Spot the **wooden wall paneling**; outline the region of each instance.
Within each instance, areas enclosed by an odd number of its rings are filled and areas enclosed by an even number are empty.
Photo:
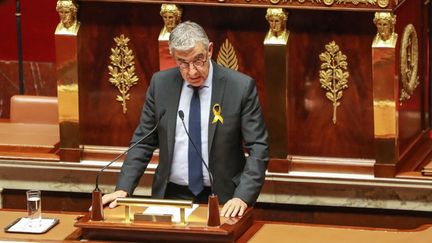
[[[289,153],[293,155],[373,159],[374,155],[373,148],[373,120],[372,97],[371,68],[370,62],[371,58],[370,50],[375,28],[372,21],[373,13],[320,11],[292,11],[287,25],[291,32],[290,41],[290,80],[288,97],[289,121]],[[331,102],[325,97],[325,91],[321,87],[319,79],[319,72],[321,63],[319,56],[331,41],[335,41],[341,52],[347,56],[349,76],[348,81],[348,88],[344,90],[340,105],[337,110],[337,123],[333,124],[332,119],[333,107]]]
[[[198,23],[203,26],[212,42],[214,42],[214,53],[212,57],[215,61],[222,45],[227,38],[235,49],[239,65],[239,71],[253,77],[256,81],[261,104],[265,104],[264,85],[264,75],[263,42],[267,29],[268,31],[267,23],[265,19],[265,9],[257,8],[221,7],[212,7],[187,5],[183,7],[183,21],[190,20]],[[214,16],[210,18],[207,16]]]
[[[377,163],[375,171],[375,176],[391,177],[395,176],[402,177],[411,176],[420,177],[422,166],[430,162],[432,150],[430,146],[431,142],[431,137],[427,134],[430,129],[429,120],[429,104],[430,100],[429,79],[426,74],[425,69],[427,69],[428,61],[427,37],[425,35],[424,15],[425,13],[423,3],[414,1],[406,1],[398,8],[393,12],[397,17],[396,21],[395,32],[398,33],[398,41],[396,47],[396,59],[397,63],[395,73],[398,98],[401,96],[401,88],[403,88],[401,66],[402,62],[401,57],[402,45],[404,37],[404,30],[409,24],[413,25],[417,35],[418,43],[418,62],[417,73],[419,84],[412,95],[408,100],[398,100],[396,109],[398,117],[398,122],[397,129],[398,133],[395,147],[398,155],[396,163],[384,165]]]
[[[399,94],[402,87],[400,63],[401,58],[400,53],[403,37],[404,30],[408,24],[413,24],[417,34],[418,42],[418,72],[417,72],[419,84],[410,99],[399,103],[398,111],[399,115],[399,153],[402,158],[421,135],[422,131],[428,128],[426,118],[428,112],[427,107],[427,101],[429,94],[427,87],[427,79],[422,71],[426,62],[426,53],[424,49],[424,45],[427,38],[424,38],[423,31],[424,28],[421,16],[423,3],[420,1],[407,1],[402,4],[402,7],[396,9],[395,14],[397,15],[396,30],[398,34],[397,53],[397,60],[399,60],[396,74],[399,78]]]
[[[66,211],[83,212],[87,212],[89,207],[91,204],[91,194],[89,193],[56,192],[52,191],[41,191],[42,214],[48,211]],[[26,209],[26,190],[4,189],[2,192],[2,204],[3,208],[12,209]]]
[[[153,73],[159,69],[158,58],[158,44],[157,40],[160,29],[163,23],[159,15],[159,4],[105,3],[82,2],[80,6],[80,19],[82,24],[80,32],[79,49],[79,63],[80,119],[82,139],[83,144],[110,146],[128,146],[132,134],[138,123],[147,88]],[[139,79],[138,84],[132,87],[130,91],[130,99],[127,103],[128,111],[123,115],[121,103],[115,100],[118,93],[117,88],[109,83],[108,65],[110,65],[111,48],[116,47],[113,38],[123,34],[129,38],[129,48],[133,51],[136,73]]]
[[[366,160],[368,164],[375,159],[372,85],[371,46],[376,30],[373,20],[374,12],[364,11],[331,11],[288,9],[290,13],[288,18],[287,27],[290,32],[288,70],[287,120],[288,158],[273,160],[287,165],[274,167],[289,168],[290,158],[298,157],[310,157],[311,163],[317,157],[317,162],[334,158],[345,166],[356,163],[360,160]],[[159,14],[160,5],[146,1],[139,2],[81,1],[80,6],[81,36],[79,41],[80,119],[83,145],[126,146],[138,122],[146,91],[153,73],[159,70],[158,47],[157,39],[164,22]],[[265,70],[263,41],[268,28],[264,8],[186,4],[179,3],[183,8],[183,21],[191,20],[200,23],[206,30],[215,47],[213,59],[217,59],[217,54],[227,38],[235,50],[240,70],[256,79],[261,103],[266,116],[268,108],[264,91],[266,86],[264,78]],[[113,38],[121,34],[130,38],[129,46],[134,52],[138,85],[132,87],[127,114],[122,114],[120,103],[115,100],[118,90],[108,82],[109,77],[107,67],[110,63],[111,48],[115,45]],[[337,109],[337,122],[333,124],[332,119],[333,107],[331,101],[327,99],[319,81],[319,74],[321,63],[319,56],[331,41],[335,42],[347,57],[349,77],[348,88],[344,90],[340,105]],[[417,97],[410,104],[400,108],[399,121],[402,127],[400,141],[402,152],[408,150],[425,126],[425,99],[430,95],[419,90]],[[406,12],[416,13],[422,10],[420,3],[412,3],[407,7],[403,4],[397,8],[398,21],[402,24],[413,18],[416,25],[421,25],[421,20],[410,15]],[[402,34],[401,25],[397,26],[396,32]],[[112,9],[116,9],[115,16],[111,18]],[[358,171],[371,171],[363,168]],[[276,130],[280,127],[270,127]]]

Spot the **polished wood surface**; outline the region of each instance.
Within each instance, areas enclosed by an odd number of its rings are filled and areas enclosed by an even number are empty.
[[[72,240],[76,240],[80,237],[79,229],[73,226],[77,218],[81,215],[77,213],[46,213],[42,210],[42,218],[55,218],[59,219],[59,224],[55,226],[46,233],[42,234],[35,234],[13,233],[7,233],[2,230],[0,232],[0,240],[8,240],[19,241],[24,240],[41,241],[55,241]],[[26,217],[27,212],[21,211],[3,210],[0,210],[0,229],[3,229],[7,226],[13,222],[18,218],[22,217]]]
[[[373,124],[372,97],[371,90],[372,86],[370,65],[363,60],[371,60],[370,48],[375,30],[372,24],[373,13],[356,13],[338,12],[329,14],[324,12],[300,11],[290,17],[288,26],[291,32],[290,41],[291,48],[290,53],[290,66],[295,68],[290,69],[290,82],[288,90],[289,104],[288,138],[290,154],[313,156],[359,158],[373,158],[373,140]],[[325,51],[325,45],[332,41],[340,46],[340,51],[347,56],[349,77],[348,88],[344,91],[337,113],[337,123],[333,125],[332,118],[333,109],[331,101],[325,97],[325,91],[321,87],[319,79],[319,73],[321,62],[318,55]],[[352,19],[349,25],[341,19]]]
[[[427,61],[427,38],[424,34],[423,30],[427,24],[422,18],[414,18],[412,13],[422,13],[423,3],[414,1],[405,1],[402,8],[395,11],[397,18],[397,23],[394,30],[399,34],[399,39],[397,45],[400,48],[405,27],[409,24],[413,25],[416,31],[418,40],[418,70],[419,84],[410,99],[399,103],[398,109],[399,137],[399,153],[402,158],[407,153],[419,137],[422,131],[430,127],[428,122],[429,106],[429,83],[430,81],[427,75],[428,70]],[[400,75],[400,61],[398,61],[396,74]],[[396,61],[400,60],[400,51],[396,51]],[[401,81],[399,84],[399,89],[403,88]]]
[[[80,115],[81,144],[127,146],[134,130],[137,126],[146,90],[152,74],[159,69],[158,64],[158,44],[157,40],[161,25],[163,25],[162,19],[160,18],[157,5],[141,5],[126,3],[113,3],[99,4],[92,2],[81,2],[80,7],[80,37],[78,42]],[[127,104],[128,108],[127,114],[123,114],[121,105],[116,99],[118,92],[117,88],[109,83],[108,65],[110,65],[111,48],[115,47],[114,37],[119,36],[123,34],[130,39],[129,48],[133,51],[136,73],[139,79],[138,84],[132,87],[130,91],[130,99]],[[113,9],[117,10],[113,16]]]
[[[38,124],[12,123],[7,121],[5,122],[0,122],[0,159],[16,159],[25,160],[48,161],[59,162],[59,156],[55,154],[58,149],[58,145],[60,140],[59,131],[59,126],[51,124]]]
[[[105,218],[104,221],[91,221],[88,214],[75,224],[76,227],[80,227],[84,238],[92,240],[115,240],[130,241],[185,242],[233,242],[243,234],[252,224],[252,208],[249,208],[241,218],[228,218],[220,217],[221,225],[213,227],[207,226],[207,205],[201,205],[188,217],[186,225],[175,224],[145,222],[131,223],[125,223],[125,208],[122,206],[112,209],[105,209],[104,214]],[[132,213],[141,212],[145,209],[142,207],[131,207]]]
[[[273,242],[290,242],[313,243],[319,242],[324,243],[342,242],[359,243],[369,242],[372,243],[404,243],[408,242],[425,243],[429,243],[432,236],[432,229],[431,225],[427,225],[411,230],[378,229],[368,228],[355,228],[339,227],[323,225],[280,224],[268,222],[255,222],[250,229],[253,232],[247,232],[238,242],[262,243]]]

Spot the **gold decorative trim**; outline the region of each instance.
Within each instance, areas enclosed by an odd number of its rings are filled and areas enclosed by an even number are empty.
[[[377,4],[377,0],[322,0],[322,1],[326,6],[330,6],[334,4],[336,1],[336,4],[344,4],[351,3],[354,5],[364,4],[368,5],[368,4],[372,5],[376,5]],[[321,3],[321,0],[310,0],[311,3]],[[301,4],[306,2],[306,0],[296,0]],[[378,2],[387,2],[387,6],[388,4],[388,0],[378,0]],[[287,2],[289,0],[284,0],[284,2]],[[383,6],[378,5],[381,7]],[[385,4],[383,3],[382,3],[380,4]]]
[[[244,0],[244,3],[256,5],[267,6],[270,4],[274,6],[278,5],[291,6],[300,6],[305,5],[309,7],[322,6],[327,8],[331,7],[352,9],[350,8],[377,8],[376,5],[380,8],[389,10],[391,0]],[[228,2],[227,0],[216,0],[220,4],[224,4]],[[399,2],[398,0],[394,0],[394,1],[397,6]],[[203,0],[197,0],[197,2],[208,2]],[[235,4],[233,0],[231,3]],[[428,1],[430,0],[423,0]]]
[[[217,61],[217,63],[223,66],[234,70],[238,70],[238,62],[236,54],[234,48],[227,38],[223,44],[222,45],[218,54]]]
[[[130,39],[122,34],[118,37],[115,37],[114,40],[116,43],[116,47],[111,49],[112,54],[110,55],[111,65],[108,66],[110,76],[109,81],[111,84],[117,87],[120,93],[116,98],[117,101],[121,102],[123,109],[123,113],[126,114],[127,110],[126,101],[130,99],[129,91],[132,86],[137,84],[139,78],[135,75],[134,56],[132,50],[128,48],[128,43]]]
[[[337,2],[337,4],[342,4],[351,3],[355,5],[359,5],[360,3],[368,5],[368,4],[375,5],[376,5],[377,2],[377,0],[336,0]],[[382,1],[383,0],[378,0],[378,1]],[[389,0],[385,0],[383,1],[387,1]]]
[[[337,121],[336,111],[337,113],[337,108],[340,104],[339,100],[342,98],[343,92],[342,90],[348,88],[348,82],[349,72],[343,70],[347,70],[347,57],[339,50],[339,46],[333,41],[325,46],[326,51],[319,55],[319,59],[323,62],[321,65],[321,69],[319,72],[321,87],[329,92],[326,92],[326,97],[332,102],[333,106],[333,115],[332,119],[334,125]]]
[[[414,92],[419,83],[417,74],[418,70],[418,40],[416,30],[412,24],[408,24],[405,28],[403,33],[401,47],[401,60],[400,64],[401,78],[402,85],[400,97],[400,101],[408,100]]]

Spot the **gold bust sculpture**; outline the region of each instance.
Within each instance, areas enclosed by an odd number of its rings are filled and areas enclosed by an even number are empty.
[[[287,42],[289,33],[286,29],[286,23],[288,18],[288,14],[284,9],[280,8],[269,8],[268,7],[267,12],[265,17],[269,24],[269,30],[266,35],[264,42],[264,44],[281,44],[285,45]]]
[[[169,39],[169,35],[174,28],[180,23],[182,15],[182,9],[178,6],[175,4],[162,4],[161,7],[160,14],[163,20],[164,24],[164,26],[160,33],[159,38],[159,40],[167,40]]]
[[[377,28],[377,33],[374,39],[373,44],[374,47],[395,47],[397,39],[397,35],[394,31],[394,27],[396,22],[396,17],[394,14],[387,12],[376,12],[373,21]]]
[[[56,34],[67,34],[76,35],[78,31],[79,27],[79,23],[77,20],[77,13],[78,7],[76,3],[75,3],[71,0],[58,0],[57,3],[56,7],[56,11],[58,12],[60,18],[60,22],[57,26],[55,33]]]

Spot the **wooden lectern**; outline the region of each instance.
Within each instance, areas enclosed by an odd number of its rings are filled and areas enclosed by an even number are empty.
[[[123,205],[113,209],[104,209],[105,221],[90,221],[90,213],[79,220],[74,226],[81,228],[83,238],[90,240],[111,240],[147,242],[234,242],[253,224],[252,215],[252,208],[248,208],[243,216],[229,219],[221,217],[221,226],[217,227],[207,227],[207,205],[200,205],[197,209],[193,211],[187,220],[187,224],[183,225],[174,223],[159,222],[136,222],[126,223],[124,215],[125,209]],[[132,207],[132,212],[140,212],[144,211],[144,207]]]

